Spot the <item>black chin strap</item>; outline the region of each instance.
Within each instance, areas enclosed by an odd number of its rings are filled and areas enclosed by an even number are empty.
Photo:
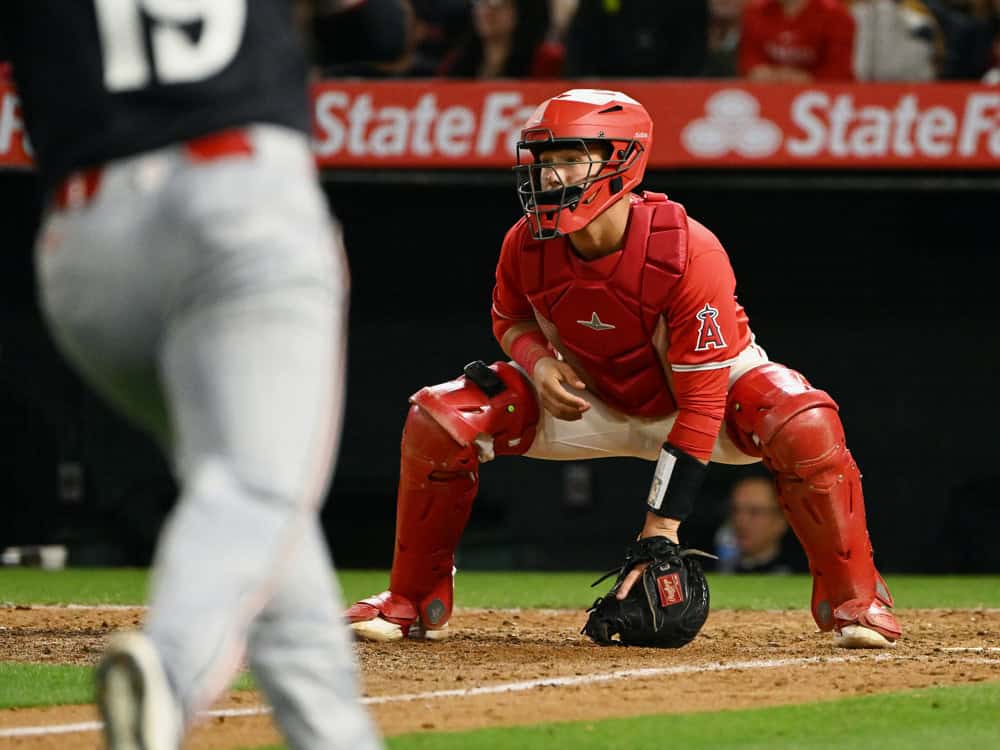
[[[561,187],[548,190],[533,190],[530,208],[535,208],[541,206],[548,206],[565,207],[574,210],[584,194],[582,186],[571,186],[569,187]]]

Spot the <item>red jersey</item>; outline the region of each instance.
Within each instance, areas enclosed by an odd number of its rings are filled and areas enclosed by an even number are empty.
[[[718,239],[706,227],[688,218],[682,206],[658,194],[631,195],[632,204],[622,249],[589,262],[577,255],[566,237],[543,241],[533,240],[523,218],[505,236],[498,265],[493,300],[494,329],[499,337],[514,321],[535,320],[552,346],[575,368],[591,392],[619,411],[637,417],[656,418],[679,413],[668,441],[703,460],[710,456],[720,428],[726,400],[730,363],[752,342],[747,315],[735,298],[735,280],[729,260]]]
[[[816,81],[854,81],[853,52],[855,27],[853,18],[841,0],[807,0],[806,5],[794,16],[786,16],[780,0],[752,0],[743,14],[739,55],[739,73],[745,77],[751,69],[760,64],[789,66],[808,72]]]

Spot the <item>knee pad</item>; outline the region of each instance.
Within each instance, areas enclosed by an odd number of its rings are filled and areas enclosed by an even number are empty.
[[[738,447],[749,455],[761,457],[765,454],[764,447],[770,443],[781,428],[798,414],[816,407],[826,407],[836,411],[838,406],[827,393],[812,387],[802,375],[778,363],[766,363],[747,372],[734,383],[730,391],[727,401],[725,422],[728,435]]]
[[[778,364],[768,363],[746,373],[733,385],[727,404],[726,428],[741,449],[761,457],[775,477],[781,508],[808,556],[814,583],[812,607],[817,624],[826,631],[842,625],[837,614],[879,602],[891,607],[892,599],[873,563],[872,548],[868,536],[860,472],[847,447],[836,404],[828,394],[812,387],[801,375]],[[893,638],[891,628],[882,630]]]
[[[471,365],[466,368],[467,374],[446,383],[421,389],[409,399],[434,418],[460,446],[469,446],[484,436],[493,442],[483,459],[489,460],[493,455],[521,455],[529,449],[534,437],[540,414],[537,396],[529,379],[516,368],[505,362],[497,362],[487,368],[494,377],[490,383],[476,383],[473,378],[483,380],[483,374],[476,374]]]

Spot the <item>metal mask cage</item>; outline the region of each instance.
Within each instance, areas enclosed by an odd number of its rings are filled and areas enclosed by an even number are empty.
[[[620,176],[631,168],[643,151],[643,146],[635,140],[567,138],[556,138],[548,128],[525,132],[528,138],[517,143],[517,164],[513,169],[518,197],[525,215],[531,220],[538,239],[560,236],[559,224],[563,209],[574,212],[581,203],[587,203],[594,199],[603,182],[618,179],[618,187],[612,183],[612,194],[622,191]],[[566,166],[579,167],[581,162],[561,161],[540,162],[542,152],[562,149],[576,149],[584,152],[590,160],[587,176],[581,183],[565,184],[556,168]],[[553,173],[559,182],[557,187],[545,189],[540,178],[544,169],[554,169]],[[591,144],[607,144],[611,153],[605,158],[603,154],[594,154]],[[522,162],[523,152],[529,152],[531,162]],[[554,222],[553,227],[543,227],[543,215],[545,223]]]

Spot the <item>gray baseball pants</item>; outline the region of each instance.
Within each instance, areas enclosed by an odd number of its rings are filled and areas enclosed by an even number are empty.
[[[59,347],[95,389],[159,441],[171,459],[183,492],[159,539],[146,632],[156,645],[186,722],[226,689],[248,650],[252,670],[275,708],[276,719],[292,748],[373,750],[382,746],[366,711],[358,704],[357,671],[317,514],[327,489],[339,437],[343,401],[348,272],[338,228],[327,211],[306,136],[273,125],[249,128],[253,153],[195,163],[180,145],[110,163],[103,171],[99,189],[90,202],[48,214],[36,251],[42,305]]]

